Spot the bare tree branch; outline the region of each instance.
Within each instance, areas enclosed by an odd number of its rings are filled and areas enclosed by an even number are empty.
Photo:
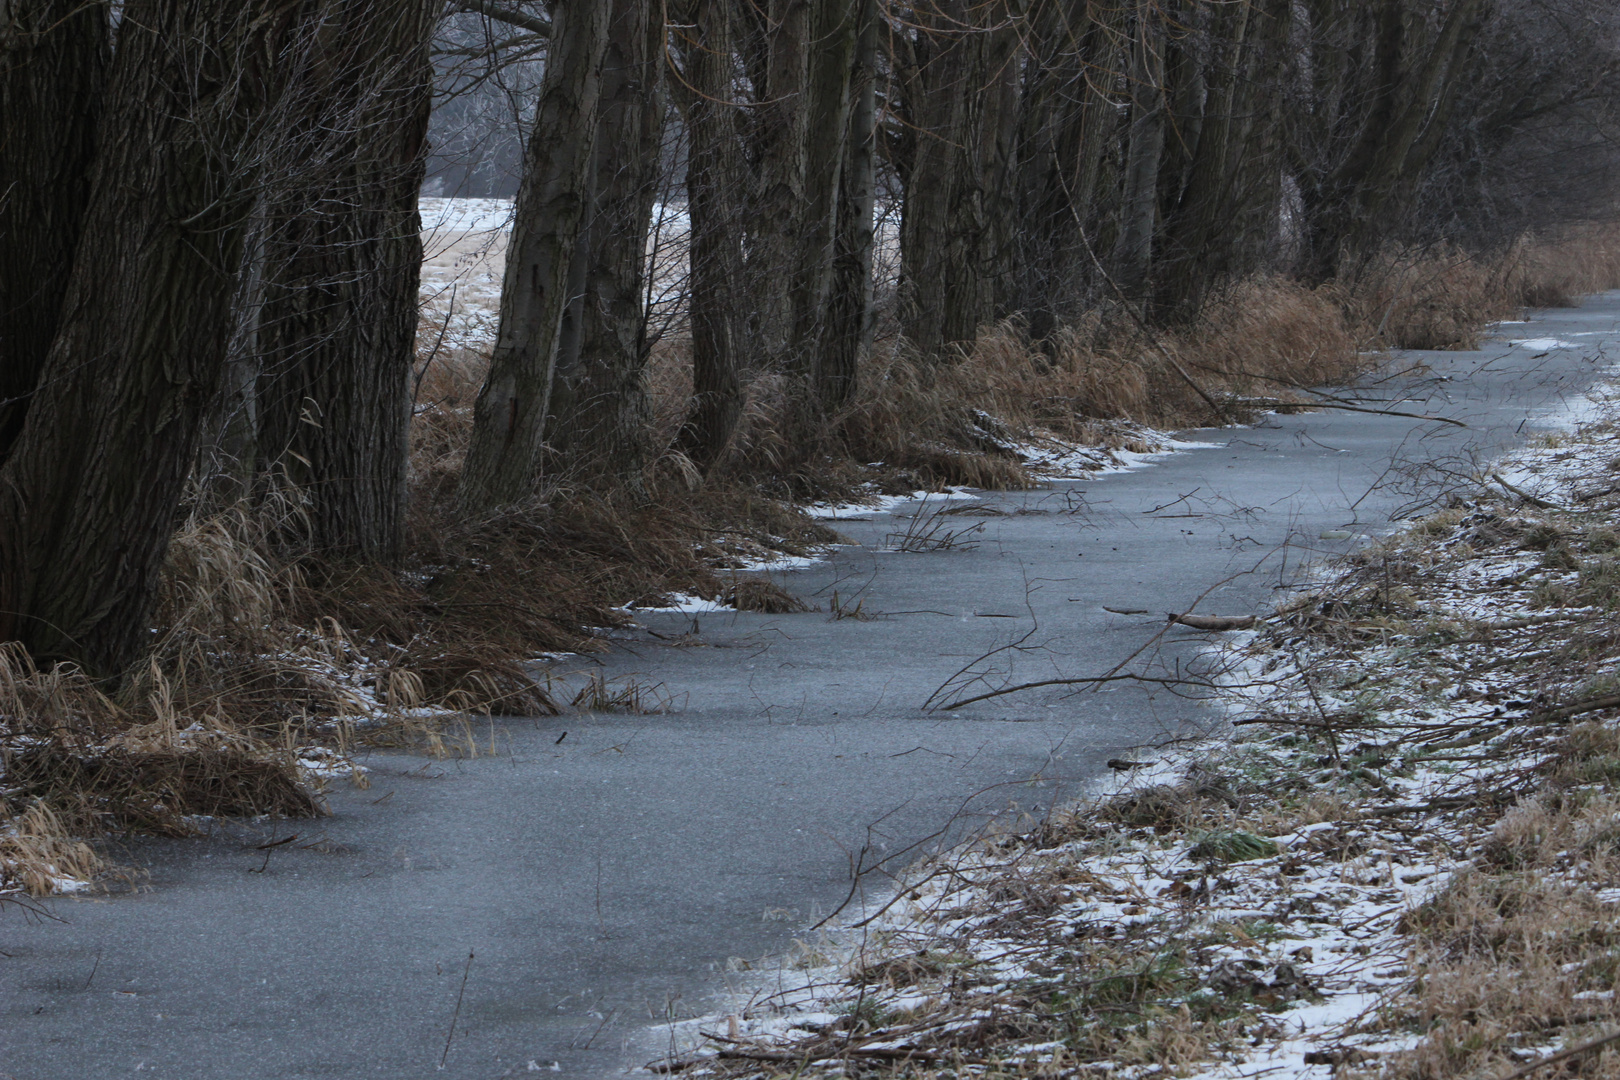
[[[541,17],[529,14],[490,0],[455,0],[451,5],[451,11],[481,14],[489,18],[543,37],[549,37],[551,33],[551,22]]]

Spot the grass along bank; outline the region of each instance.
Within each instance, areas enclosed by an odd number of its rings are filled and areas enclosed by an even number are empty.
[[[402,567],[335,562],[300,545],[300,494],[276,489],[221,507],[200,484],[169,553],[149,657],[116,683],[95,683],[69,667],[41,672],[14,650],[0,664],[0,895],[82,888],[106,868],[90,839],[130,831],[191,835],[221,817],[322,814],[325,784],[366,782],[348,751],[379,744],[441,754],[476,754],[481,715],[632,707],[643,695],[611,691],[556,701],[532,676],[537,656],[600,648],[594,629],[617,626],[676,594],[759,610],[786,610],[794,601],[746,569],[781,554],[810,555],[837,535],[799,510],[807,501],[865,499],[961,484],[1004,489],[1110,468],[1124,454],[1163,449],[1157,428],[1234,419],[1260,405],[1318,400],[1303,388],[1342,380],[1378,361],[1383,345],[1463,346],[1484,321],[1620,281],[1620,254],[1601,230],[1552,246],[1522,246],[1490,264],[1455,252],[1390,252],[1351,288],[1262,279],[1236,285],[1210,304],[1196,325],[1150,332],[1119,309],[1100,309],[1038,347],[1015,321],[990,327],[947,363],[922,362],[889,332],[866,360],[857,401],[808,438],[790,427],[787,390],[778,375],[756,373],[731,457],[705,479],[673,453],[656,454],[638,492],[600,491],[566,476],[554,477],[532,503],[483,521],[465,521],[452,502],[486,358],[476,336],[459,332],[448,349],[430,303],[423,326],[410,475],[412,518]],[[691,394],[678,326],[652,352],[653,445],[666,446]]]
[[[1547,436],[1481,474],[1447,509],[1321,570],[1254,630],[1217,645],[1209,676],[1234,725],[1204,741],[1143,748],[1114,789],[1030,827],[999,834],[912,868],[885,909],[790,962],[777,986],[738,1003],[734,1014],[674,1028],[671,1054],[651,1067],[688,1076],[790,1076],[825,1072],[917,1076],[1270,1076],[1419,1078],[1619,1075],[1620,862],[1620,400],[1613,388],[1578,433]]]

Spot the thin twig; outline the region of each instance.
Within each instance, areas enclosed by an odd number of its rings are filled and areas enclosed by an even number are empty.
[[[1558,1063],[1602,1047],[1620,1039],[1620,1029],[1608,1035],[1586,1042],[1534,1062],[1508,1075],[1502,1080],[1519,1080],[1547,1066]]]
[[[474,958],[474,952],[470,950],[465,966],[464,972],[446,1039],[444,1050],[438,1067],[441,1071],[445,1068],[449,1052],[458,1020],[465,990],[470,972],[470,967]]]

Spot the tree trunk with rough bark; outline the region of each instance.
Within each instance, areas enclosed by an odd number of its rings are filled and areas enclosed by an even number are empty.
[[[578,322],[561,347],[553,385],[553,437],[558,476],[594,484],[621,484],[639,490],[648,452],[650,405],[646,376],[647,344],[644,306],[648,239],[656,192],[666,110],[664,41],[666,33],[662,9],[647,0],[615,0],[602,81],[600,130],[595,153],[593,213],[582,236],[580,295],[570,313]]]
[[[1357,5],[1345,0],[1315,0],[1307,5],[1313,78],[1310,130],[1313,144],[1305,153],[1311,167],[1299,170],[1305,211],[1306,276],[1318,281],[1334,277],[1370,255],[1413,193],[1438,144],[1438,139],[1468,72],[1464,62],[1475,44],[1487,10],[1486,0],[1453,0],[1430,28],[1429,5],[1416,5],[1410,0],[1387,0]]]
[[[1098,285],[1086,245],[1105,250],[1096,237],[1097,228],[1112,217],[1112,192],[1103,179],[1108,174],[1119,125],[1112,93],[1126,12],[1124,4],[1083,0],[1045,6],[1027,72],[1028,88],[1023,99],[1017,155],[1021,230],[1018,309],[1027,317],[1032,338],[1046,342],[1060,322],[1080,316]]]
[[[306,498],[309,536],[300,538],[314,549],[390,563],[402,552],[406,498],[410,370],[413,362],[422,253],[418,210],[432,82],[427,50],[438,6],[436,0],[329,0],[301,80],[293,90],[298,115],[280,137],[288,150],[269,214],[262,299],[257,330],[259,454]]]
[[[458,493],[465,512],[485,513],[520,502],[532,494],[543,463],[547,418],[561,320],[569,299],[566,286],[580,230],[596,133],[601,64],[606,46],[611,5],[593,0],[560,0],[554,6],[550,51],[524,163],[503,282],[499,328],[488,375],[476,402],[474,429]]]
[[[811,56],[805,95],[804,158],[806,163],[803,201],[798,209],[795,265],[791,281],[793,293],[793,337],[788,361],[813,412],[825,409],[818,390],[817,370],[824,355],[841,204],[847,195],[842,186],[850,136],[851,84],[863,0],[817,0],[813,7]]]
[[[1013,265],[1012,254],[1017,206],[1012,176],[1020,82],[1021,27],[1010,3],[1000,2],[981,7],[984,26],[975,37],[975,71],[972,82],[978,89],[970,101],[966,127],[961,189],[957,192],[951,230],[960,240],[961,256],[946,263],[956,272],[948,285],[946,336],[949,341],[972,343],[980,327],[1011,313]]]
[[[924,355],[938,355],[949,341],[945,333],[948,229],[958,184],[959,148],[969,96],[977,89],[970,85],[971,69],[970,13],[964,0],[939,0],[929,8],[914,12],[921,28],[900,78],[906,123],[910,129],[912,154],[903,171],[905,184],[902,208],[900,314],[904,336]]]
[[[117,675],[139,656],[149,639],[148,614],[194,454],[198,427],[215,399],[222,373],[234,283],[254,183],[255,133],[273,99],[294,6],[287,0],[132,0],[124,8],[82,238],[42,382],[0,481],[0,640],[20,640],[38,661],[73,660],[97,675]]]
[[[902,76],[908,120],[915,128],[915,151],[906,169],[902,232],[901,320],[905,335],[926,355],[943,356],[948,346],[972,341],[979,327],[994,318],[1012,268],[1008,258],[1015,207],[1008,174],[1013,141],[1018,89],[1019,25],[1004,2],[969,5],[962,0],[942,0],[917,16],[922,28],[912,63]]]
[[[4,460],[20,429],[55,333],[87,202],[110,45],[105,7],[76,0],[9,0],[0,4],[0,461]]]
[[[811,0],[765,0],[764,33],[756,37],[756,47],[765,48],[764,62],[752,66],[765,74],[763,84],[756,86],[750,133],[756,176],[746,224],[747,278],[751,294],[751,328],[748,363],[756,367],[791,363],[794,331],[794,281],[801,226],[806,210],[806,129],[809,118],[807,99],[813,21]],[[815,50],[827,47],[816,41]]]
[[[682,21],[689,27],[681,79],[677,82],[690,141],[686,177],[689,216],[690,316],[693,368],[693,396],[689,412],[676,440],[676,448],[707,474],[725,455],[741,415],[742,314],[739,309],[745,293],[742,280],[741,199],[742,164],[733,93],[732,23],[728,0],[691,0]]]
[[[1164,153],[1167,114],[1164,85],[1165,43],[1156,8],[1144,2],[1137,7],[1130,62],[1131,120],[1120,233],[1115,253],[1116,274],[1119,285],[1133,301],[1143,299],[1152,269],[1153,242],[1157,219],[1159,169]]]
[[[824,345],[818,350],[814,378],[816,399],[824,412],[834,413],[852,400],[858,387],[858,361],[870,350],[873,328],[872,312],[877,140],[876,82],[881,33],[876,0],[857,0],[854,6],[858,21],[856,50],[851,78],[852,104],[841,164],[841,188]]]
[[[1239,211],[1256,166],[1265,167],[1256,157],[1233,152],[1235,141],[1242,150],[1240,100],[1244,112],[1259,104],[1238,88],[1237,77],[1248,51],[1253,3],[1220,9],[1212,19],[1210,53],[1202,79],[1208,90],[1201,106],[1196,108],[1200,138],[1192,145],[1185,177],[1167,206],[1158,253],[1153,309],[1156,318],[1190,317],[1199,310],[1206,290],[1233,267],[1229,256],[1239,240],[1231,226],[1242,215]],[[1178,122],[1193,112],[1194,108],[1178,110]]]

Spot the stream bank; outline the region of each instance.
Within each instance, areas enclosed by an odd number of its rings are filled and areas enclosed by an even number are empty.
[[[894,550],[892,515],[838,523],[854,546],[775,579],[824,610],[789,615],[652,613],[605,658],[604,677],[657,686],[670,711],[502,721],[494,732],[496,756],[459,763],[372,754],[370,789],[334,791],[332,819],[231,828],[206,841],[131,841],[123,857],[150,870],[140,892],[50,901],[52,920],[0,922],[0,1069],[21,1080],[148,1073],[178,1077],[494,1077],[548,1069],[583,1078],[621,1074],[649,1021],[705,1012],[731,958],[775,954],[851,894],[850,870],[888,857],[896,867],[1007,812],[1037,814],[1088,789],[1123,750],[1209,720],[1193,704],[1131,686],[1075,699],[1060,688],[935,714],[922,705],[964,663],[1033,631],[1015,674],[1089,675],[1110,669],[1158,631],[1165,611],[1239,612],[1258,610],[1305,560],[1345,550],[1387,527],[1390,515],[1436,494],[1448,474],[1523,439],[1541,416],[1577,399],[1607,365],[1602,349],[1620,339],[1620,294],[1605,294],[1577,310],[1544,313],[1478,352],[1407,355],[1431,366],[1367,391],[1467,422],[1467,429],[1381,415],[1329,411],[1271,417],[1252,428],[1187,434],[1217,447],[1172,455],[1136,472],[982,497],[973,546],[926,553]],[[1199,640],[1191,633],[1165,639],[1167,663]],[[833,594],[866,617],[832,618]]]

